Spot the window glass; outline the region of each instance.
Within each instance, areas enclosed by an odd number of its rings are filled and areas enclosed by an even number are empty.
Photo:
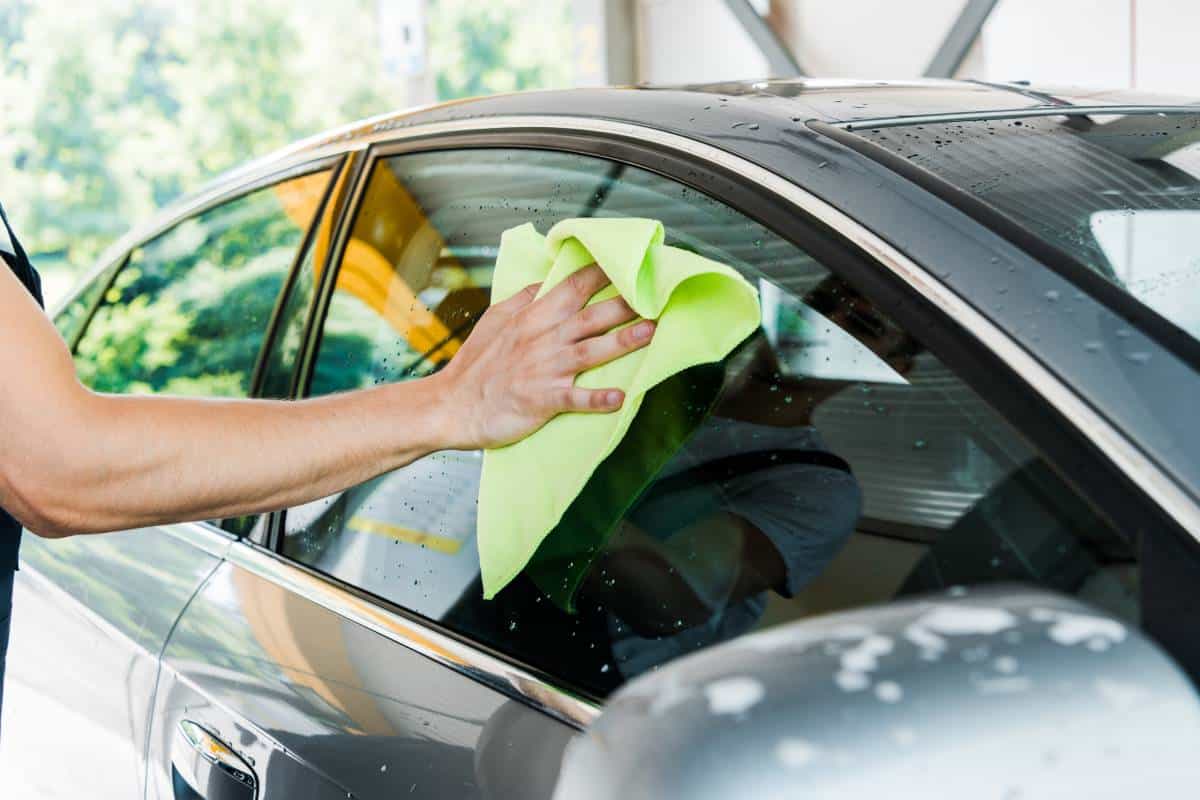
[[[55,317],[54,323],[60,334],[68,344],[72,344],[86,322],[89,314],[95,306],[111,280],[114,272],[120,264],[119,263],[106,268],[92,279]]]
[[[1194,338],[1200,339],[1200,198],[1200,114],[1190,111],[1171,114],[1085,115],[1079,114],[902,126],[860,131],[861,135],[924,168],[991,205],[1023,225],[1031,233],[1051,243],[1110,280]]]
[[[76,348],[76,364],[82,382],[99,391],[118,393],[153,393],[216,396],[244,396],[249,392],[254,366],[277,298],[329,179],[328,170],[293,178],[241,196],[180,223],[134,251],[109,288]]]
[[[349,171],[343,168],[339,174],[330,193],[330,198],[322,208],[322,214],[296,272],[296,276],[281,307],[275,336],[269,351],[265,354],[260,396],[270,398],[285,398],[291,395],[293,376],[302,347],[310,310],[327,256],[335,223],[339,214],[338,201],[345,187]]]
[[[531,568],[489,602],[481,597],[474,529],[481,454],[469,452],[438,453],[346,492],[287,512],[284,553],[548,672],[572,686],[602,695],[625,680],[672,658],[765,626],[959,584],[1025,580],[1074,594],[1127,617],[1136,617],[1137,568],[1132,547],[1081,501],[1017,434],[912,335],[803,251],[718,201],[651,172],[580,155],[527,150],[482,149],[402,155],[376,164],[341,265],[315,365],[314,393],[420,378],[448,362],[486,306],[497,244],[504,229],[530,220],[543,232],[563,217],[646,216],[664,221],[669,242],[736,267],[761,289],[762,328],[720,365],[695,368],[650,393],[625,442],[670,418],[693,429],[645,491],[629,489],[618,447],[585,488],[609,508],[628,508],[584,577],[572,611],[544,586],[556,563],[544,544]],[[595,519],[571,511],[548,540],[561,543]]]

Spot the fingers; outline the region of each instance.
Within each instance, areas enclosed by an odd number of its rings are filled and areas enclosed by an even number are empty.
[[[577,271],[558,284],[538,300],[519,309],[522,327],[528,334],[536,336],[549,331],[562,331],[572,316],[585,306],[594,294],[610,282],[598,266],[593,265]]]
[[[567,365],[574,375],[613,360],[648,344],[652,337],[655,329],[654,323],[645,320],[634,325],[611,331],[603,336],[597,336],[578,342],[571,348]]]
[[[533,302],[542,283],[535,283],[527,286],[502,302],[493,304],[489,310],[503,316],[510,316]]]
[[[584,307],[593,295],[610,283],[608,278],[598,265],[592,264],[573,273],[547,293],[545,297],[549,304],[558,307],[568,307],[572,312]]]
[[[604,333],[636,318],[637,314],[629,306],[623,298],[617,297],[590,305],[578,312],[567,329],[568,341],[578,341]]]
[[[617,410],[622,405],[624,398],[624,393],[616,389],[601,389],[595,390],[576,387],[570,387],[563,390],[557,412],[599,412],[603,413]]]

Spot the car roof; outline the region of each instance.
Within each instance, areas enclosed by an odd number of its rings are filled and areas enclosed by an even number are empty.
[[[471,98],[392,112],[343,126],[299,143],[311,147],[367,136],[384,128],[397,127],[405,120],[416,122],[451,110],[456,118],[518,113],[612,116],[608,106],[626,104],[628,120],[650,125],[668,121],[677,107],[695,112],[715,104],[733,103],[777,117],[799,117],[831,123],[858,122],[906,116],[999,112],[1030,108],[1125,105],[1151,106],[1198,105],[1200,100],[1138,91],[1039,86],[1017,83],[922,79],[902,81],[792,78],[682,85],[668,85],[528,91]],[[664,96],[673,100],[670,109],[660,106]]]
[[[356,142],[390,129],[405,128],[428,122],[511,115],[578,116],[601,118],[667,129],[687,129],[688,135],[714,143],[725,136],[705,135],[705,116],[744,114],[751,125],[751,117],[793,122],[860,123],[876,120],[958,114],[1010,113],[1014,110],[1106,106],[1198,106],[1200,99],[1136,91],[1029,85],[1023,82],[1005,83],[952,80],[868,80],[789,78],[678,85],[650,85],[529,91],[462,99],[388,112],[314,135],[238,168],[216,179],[223,184],[236,175],[258,170],[271,163],[340,144],[350,147]]]

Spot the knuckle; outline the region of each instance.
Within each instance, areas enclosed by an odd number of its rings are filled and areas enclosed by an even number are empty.
[[[573,293],[585,297],[590,296],[588,280],[584,270],[578,270],[570,275],[566,280]]]
[[[580,328],[587,330],[595,329],[603,323],[606,310],[603,303],[595,303],[584,308],[578,315],[578,324]]]
[[[590,367],[595,358],[595,345],[592,340],[589,340],[576,343],[570,349],[568,357],[568,362],[572,371],[578,371]]]

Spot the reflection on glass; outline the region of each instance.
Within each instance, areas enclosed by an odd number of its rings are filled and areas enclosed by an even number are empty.
[[[1200,340],[1200,208],[1193,210],[1139,210],[1094,212],[1091,217],[1091,232],[1113,268],[1116,278],[1132,296],[1172,321],[1195,339]]]
[[[862,135],[972,194],[1020,223],[1023,227],[1109,279],[1194,338],[1200,337],[1200,234],[1200,113],[1182,110],[1177,113],[1109,115],[1064,114],[1011,120],[984,120],[902,126],[862,131]]]
[[[329,178],[328,170],[295,178],[239,197],[182,222],[134,251],[108,290],[77,347],[76,364],[82,382],[99,391],[118,393],[153,393],[214,396],[246,396],[255,363],[274,305],[304,234],[313,217]]]
[[[561,681],[600,694],[669,659],[765,626],[960,583],[1023,579],[1079,595],[1126,616],[1136,616],[1136,568],[1131,547],[1092,512],[984,402],[872,302],[799,249],[713,199],[648,172],[583,156],[533,151],[468,150],[399,156],[378,164],[352,230],[319,348],[313,392],[328,392],[427,375],[447,362],[487,305],[494,249],[503,229],[531,220],[543,231],[559,219],[584,215],[646,216],[664,220],[671,241],[733,266],[758,283],[764,299],[763,328],[720,365],[690,370],[651,393],[620,449],[604,462],[527,570],[493,601],[482,601],[474,529],[481,454],[439,453],[338,495],[288,512],[284,553],[551,673]],[[600,552],[571,551],[574,526],[598,525],[607,542]],[[578,591],[547,589],[546,571],[582,572]],[[645,476],[631,469],[639,454],[654,469]]]

